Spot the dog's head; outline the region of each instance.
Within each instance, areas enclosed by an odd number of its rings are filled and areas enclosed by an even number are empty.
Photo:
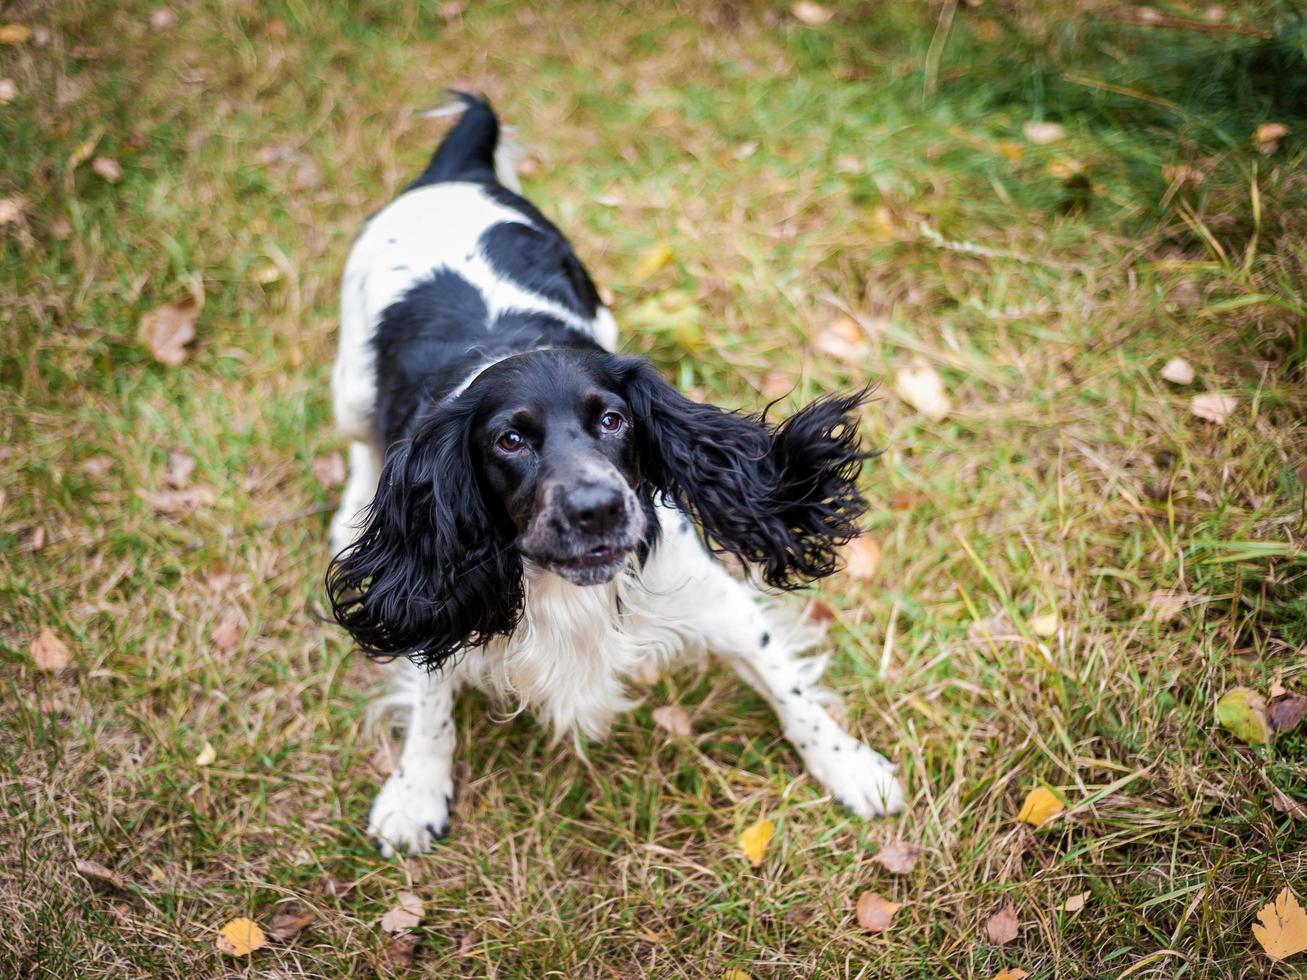
[[[708,544],[756,565],[768,584],[789,589],[836,569],[836,547],[858,533],[856,522],[866,508],[855,482],[863,459],[854,414],[867,393],[816,401],[780,425],[688,400],[640,360],[580,350],[546,350],[517,355],[486,368],[457,398],[441,403],[387,459],[371,509],[356,541],[333,560],[326,580],[335,615],[365,651],[379,655],[405,655],[436,667],[460,650],[512,632],[523,610],[525,561],[584,587],[609,582],[656,539],[653,499],[660,493],[696,519]]]

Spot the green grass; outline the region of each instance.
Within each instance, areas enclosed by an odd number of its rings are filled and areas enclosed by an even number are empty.
[[[1270,784],[1307,799],[1307,751],[1299,734],[1258,752],[1217,730],[1212,703],[1230,685],[1301,687],[1307,636],[1307,218],[1304,34],[1287,1],[1228,4],[1226,22],[1276,32],[1276,39],[1133,27],[1053,4],[844,5],[830,25],[800,26],[782,3],[475,5],[446,23],[432,5],[236,2],[178,6],[175,28],[151,30],[148,3],[9,4],[0,19],[49,29],[49,43],[0,47],[0,72],[19,92],[0,112],[0,196],[22,204],[0,237],[0,973],[59,977],[389,974],[378,918],[408,888],[428,903],[415,970],[427,976],[804,976],[989,977],[1007,965],[1044,977],[1293,975],[1263,959],[1249,930],[1257,908],[1305,873],[1303,829],[1270,805]],[[460,797],[451,838],[426,859],[383,862],[362,834],[386,731],[364,725],[377,674],[323,618],[326,509],[340,492],[315,478],[313,464],[338,451],[328,396],[337,276],[353,233],[423,162],[442,125],[416,117],[452,82],[484,87],[542,166],[526,190],[566,230],[614,304],[628,350],[646,354],[691,394],[754,409],[778,381],[795,388],[784,405],[872,378],[885,383],[865,430],[885,451],[865,476],[884,557],[874,582],[835,578],[814,593],[836,610],[830,683],[845,696],[851,729],[900,760],[912,803],[899,820],[864,826],[821,798],[757,698],[719,669],[673,671],[584,760],[525,718],[497,724],[479,698],[459,703]],[[141,313],[188,293],[204,300],[192,356],[176,370],[155,364],[135,336]],[[214,951],[215,928],[238,914],[266,923],[291,901],[317,911],[312,929],[239,965]],[[162,519],[136,491],[160,489],[169,451],[189,453],[215,504]],[[917,357],[943,373],[955,410],[931,424],[893,395],[894,372]],[[867,355],[844,364],[811,348],[840,306],[864,323]],[[1037,832],[1012,821],[1028,788],[1054,787],[1075,812]],[[887,935],[862,934],[852,908],[865,887],[905,904]],[[739,830],[766,814],[779,826],[768,861],[752,871],[734,848]],[[46,625],[69,643],[74,665],[57,677],[33,669],[28,646]],[[869,859],[896,835],[926,848],[916,871],[892,878]],[[1234,394],[1239,406],[1223,427],[1190,415],[1194,391]],[[1024,926],[1001,950],[985,941],[984,920],[1010,898]],[[686,705],[696,736],[672,741],[652,725],[650,707]],[[649,281],[634,282],[636,258],[655,243],[672,247],[675,261]],[[124,892],[90,887],[73,860],[98,860],[127,879]],[[88,141],[125,171],[114,186],[77,160]],[[1198,369],[1193,389],[1171,387],[1157,371],[1179,353]],[[1251,133],[1266,120],[1292,127],[1275,153],[1257,153]],[[1066,138],[1038,147],[1021,135],[1027,120],[1059,121]],[[242,630],[235,653],[218,650],[211,631],[232,610]],[[1160,623],[1147,612],[1159,591],[1189,597],[1177,617]],[[1060,633],[1042,642],[1025,623],[1055,609]],[[1017,638],[991,640],[975,624],[1006,615]],[[324,876],[356,884],[347,898],[327,894]],[[207,741],[218,755],[207,769],[193,762]],[[1083,912],[1055,910],[1087,890]],[[1176,166],[1203,176],[1172,187]]]

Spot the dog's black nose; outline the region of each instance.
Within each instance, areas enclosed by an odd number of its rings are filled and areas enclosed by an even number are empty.
[[[590,484],[574,489],[567,495],[564,511],[569,521],[576,530],[593,535],[603,534],[613,529],[625,513],[621,490],[607,486]]]

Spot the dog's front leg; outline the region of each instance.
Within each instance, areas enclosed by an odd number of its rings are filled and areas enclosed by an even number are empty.
[[[707,644],[771,704],[780,721],[783,733],[800,754],[809,773],[840,802],[865,819],[900,812],[904,805],[904,794],[893,763],[842,730],[822,705],[831,699],[818,682],[825,657],[801,656],[804,644],[797,639],[795,627],[787,627],[775,616],[769,616],[758,593],[715,567],[698,593],[697,604],[705,614]]]
[[[424,853],[447,834],[453,795],[453,757],[456,739],[452,717],[453,689],[451,670],[431,672],[412,664],[404,663],[395,668],[409,673],[404,688],[411,693],[411,713],[405,742],[398,765],[374,800],[369,817],[368,833],[379,840],[383,855],[390,857],[402,852]]]

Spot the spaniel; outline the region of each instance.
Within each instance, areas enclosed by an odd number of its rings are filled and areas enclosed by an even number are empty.
[[[367,654],[395,661],[409,722],[401,758],[371,806],[369,829],[386,854],[424,852],[447,833],[454,790],[454,697],[470,685],[542,716],[557,737],[602,739],[616,714],[635,705],[627,679],[683,655],[715,654],[768,701],[811,776],[863,819],[901,810],[904,797],[892,763],[842,730],[822,706],[834,697],[818,685],[826,657],[804,655],[821,635],[755,586],[732,576],[714,556],[725,553],[741,559],[767,587],[786,591],[837,569],[836,547],[857,535],[866,504],[855,483],[863,460],[856,419],[866,391],[816,401],[780,424],[688,400],[639,358],[616,354],[616,323],[562,232],[520,194],[512,170],[496,163],[500,124],[484,99],[457,93],[462,113],[420,176],[366,224],[350,251],[343,278],[339,351],[332,376],[339,430],[350,440],[348,485],[333,523],[327,587],[335,618]]]

